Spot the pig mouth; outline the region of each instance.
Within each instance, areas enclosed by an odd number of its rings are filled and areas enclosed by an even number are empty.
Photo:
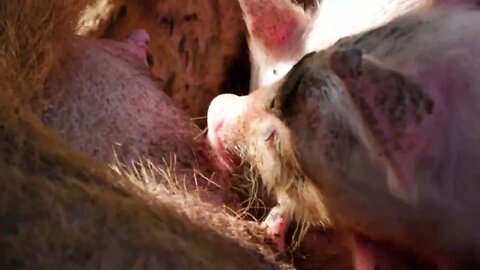
[[[236,152],[231,148],[225,145],[221,138],[221,134],[223,126],[223,121],[216,123],[213,127],[209,127],[207,135],[207,140],[210,145],[214,151],[215,155],[217,159],[221,164],[226,169],[231,172],[238,168],[242,165],[242,160]]]

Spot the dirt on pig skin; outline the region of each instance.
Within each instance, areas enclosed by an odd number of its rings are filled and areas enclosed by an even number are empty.
[[[429,269],[402,258],[401,253],[412,253],[428,265],[432,263],[441,269],[477,269],[480,261],[478,231],[480,221],[478,217],[479,172],[474,164],[480,154],[476,138],[470,129],[478,126],[478,77],[475,70],[480,70],[479,56],[480,34],[477,26],[480,21],[480,11],[468,8],[435,8],[404,15],[383,26],[340,40],[331,48],[304,56],[282,80],[253,92],[247,96],[222,95],[213,100],[208,113],[209,141],[227,167],[235,167],[231,157],[239,157],[255,166],[267,188],[275,194],[286,215],[298,220],[314,220],[325,226],[351,233],[349,243],[353,256],[355,269],[387,268],[404,269],[404,263],[417,269]]]

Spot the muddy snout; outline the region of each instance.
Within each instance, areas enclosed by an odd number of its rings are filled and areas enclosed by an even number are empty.
[[[226,146],[226,141],[228,141],[228,145],[234,145],[234,134],[238,131],[237,124],[239,118],[244,112],[246,108],[246,100],[247,96],[239,96],[232,94],[222,94],[212,100],[209,106],[207,114],[207,124],[208,128],[207,139],[209,143],[214,150],[221,162],[229,169],[233,169],[238,161],[234,161],[231,151]]]

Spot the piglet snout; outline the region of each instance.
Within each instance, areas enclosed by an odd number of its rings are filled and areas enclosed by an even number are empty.
[[[139,47],[145,50],[150,40],[150,36],[147,31],[141,28],[138,29],[135,29],[128,37],[126,41],[130,43],[134,44]]]
[[[127,45],[131,53],[132,53],[138,57],[143,62],[148,66],[147,55],[147,48],[150,41],[150,36],[146,30],[141,28],[137,29],[135,29],[124,41]]]
[[[207,122],[208,128],[207,139],[214,151],[215,151],[226,167],[231,168],[232,167],[230,155],[226,148],[222,139],[230,133],[235,131],[235,122],[244,111],[246,107],[245,104],[246,96],[237,96],[233,94],[222,94],[212,100],[209,106],[207,116]]]

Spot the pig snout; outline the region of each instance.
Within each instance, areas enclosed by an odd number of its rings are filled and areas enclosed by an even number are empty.
[[[128,44],[130,52],[137,56],[143,62],[148,66],[147,55],[147,48],[150,41],[150,36],[146,30],[139,28],[140,29],[135,29],[127,38],[127,39],[123,41],[127,44]]]
[[[220,161],[227,169],[232,170],[234,166],[238,163],[231,151],[225,147],[224,141],[226,137],[235,132],[235,124],[238,120],[239,116],[243,113],[246,107],[245,102],[246,96],[242,96],[242,97],[231,94],[222,94],[212,100],[209,106],[207,114],[207,124],[208,128],[207,139]],[[230,141],[228,145],[231,145]]]
[[[131,33],[127,39],[127,41],[136,45],[145,50],[150,40],[150,36],[146,30],[139,28],[141,29],[136,29]]]

